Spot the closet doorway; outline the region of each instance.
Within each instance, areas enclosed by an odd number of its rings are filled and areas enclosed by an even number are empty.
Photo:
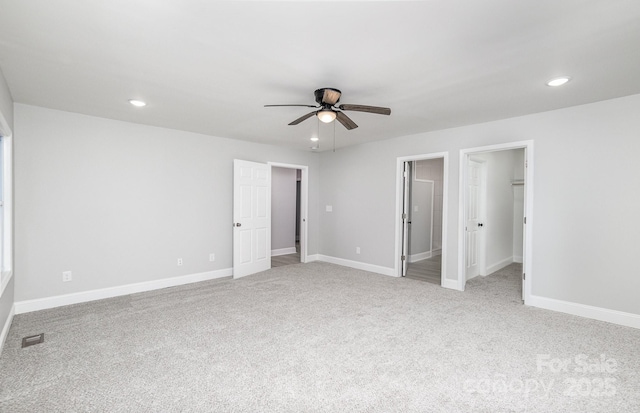
[[[533,141],[523,141],[497,145],[460,150],[460,178],[459,264],[458,289],[463,291],[467,281],[478,276],[487,276],[504,268],[521,273],[521,298],[526,305],[531,293],[532,232],[527,229],[531,227],[533,198]]]
[[[275,267],[306,262],[307,250],[307,228],[306,224],[307,208],[307,166],[271,163],[271,221],[272,226],[271,233],[271,268]]]

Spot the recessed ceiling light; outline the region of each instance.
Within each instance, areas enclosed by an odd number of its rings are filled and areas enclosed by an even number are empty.
[[[555,78],[547,82],[547,85],[553,87],[555,87],[563,85],[567,83],[571,78],[567,76],[565,76],[561,77]]]
[[[133,106],[140,107],[146,106],[146,102],[139,100],[134,99],[130,99],[129,102],[129,103],[133,105]]]
[[[317,137],[313,137],[309,139],[314,142],[315,142],[319,140],[319,138]]]

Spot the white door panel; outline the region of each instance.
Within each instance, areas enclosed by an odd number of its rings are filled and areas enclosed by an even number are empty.
[[[240,160],[234,160],[234,193],[233,222],[234,226],[233,243],[233,278],[238,278],[258,272],[268,270],[271,266],[270,193],[270,166],[263,164]]]
[[[466,232],[466,249],[465,253],[466,259],[466,279],[472,278],[478,275],[480,271],[480,266],[481,244],[482,240],[480,231],[482,230],[483,224],[481,221],[483,196],[482,192],[484,187],[483,178],[483,164],[469,159],[468,164],[466,211],[465,234]]]

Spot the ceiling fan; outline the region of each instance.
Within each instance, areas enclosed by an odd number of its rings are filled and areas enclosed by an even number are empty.
[[[349,104],[342,104],[336,106],[340,99],[341,95],[341,91],[333,88],[321,88],[314,91],[315,100],[319,105],[290,104],[276,105],[265,105],[265,107],[295,106],[302,107],[307,107],[319,109],[306,114],[288,124],[291,125],[296,125],[309,118],[316,115],[321,122],[329,123],[337,119],[347,130],[355,129],[359,126],[342,111],[357,111],[377,114],[390,115],[391,109],[389,108],[372,106]]]

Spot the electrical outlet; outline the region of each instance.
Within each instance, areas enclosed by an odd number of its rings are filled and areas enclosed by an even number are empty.
[[[62,281],[64,282],[68,282],[72,281],[72,272],[70,271],[66,271],[62,273]]]
[[[356,254],[360,254],[361,250],[360,251],[360,247],[356,247]]]
[[[326,205],[326,212],[332,212],[332,205]]]
[[[210,262],[214,262],[215,260],[215,255],[216,254],[213,253],[209,254],[209,260]]]
[[[178,258],[177,260],[177,264],[178,266],[182,266],[183,264],[183,260],[182,258]]]

